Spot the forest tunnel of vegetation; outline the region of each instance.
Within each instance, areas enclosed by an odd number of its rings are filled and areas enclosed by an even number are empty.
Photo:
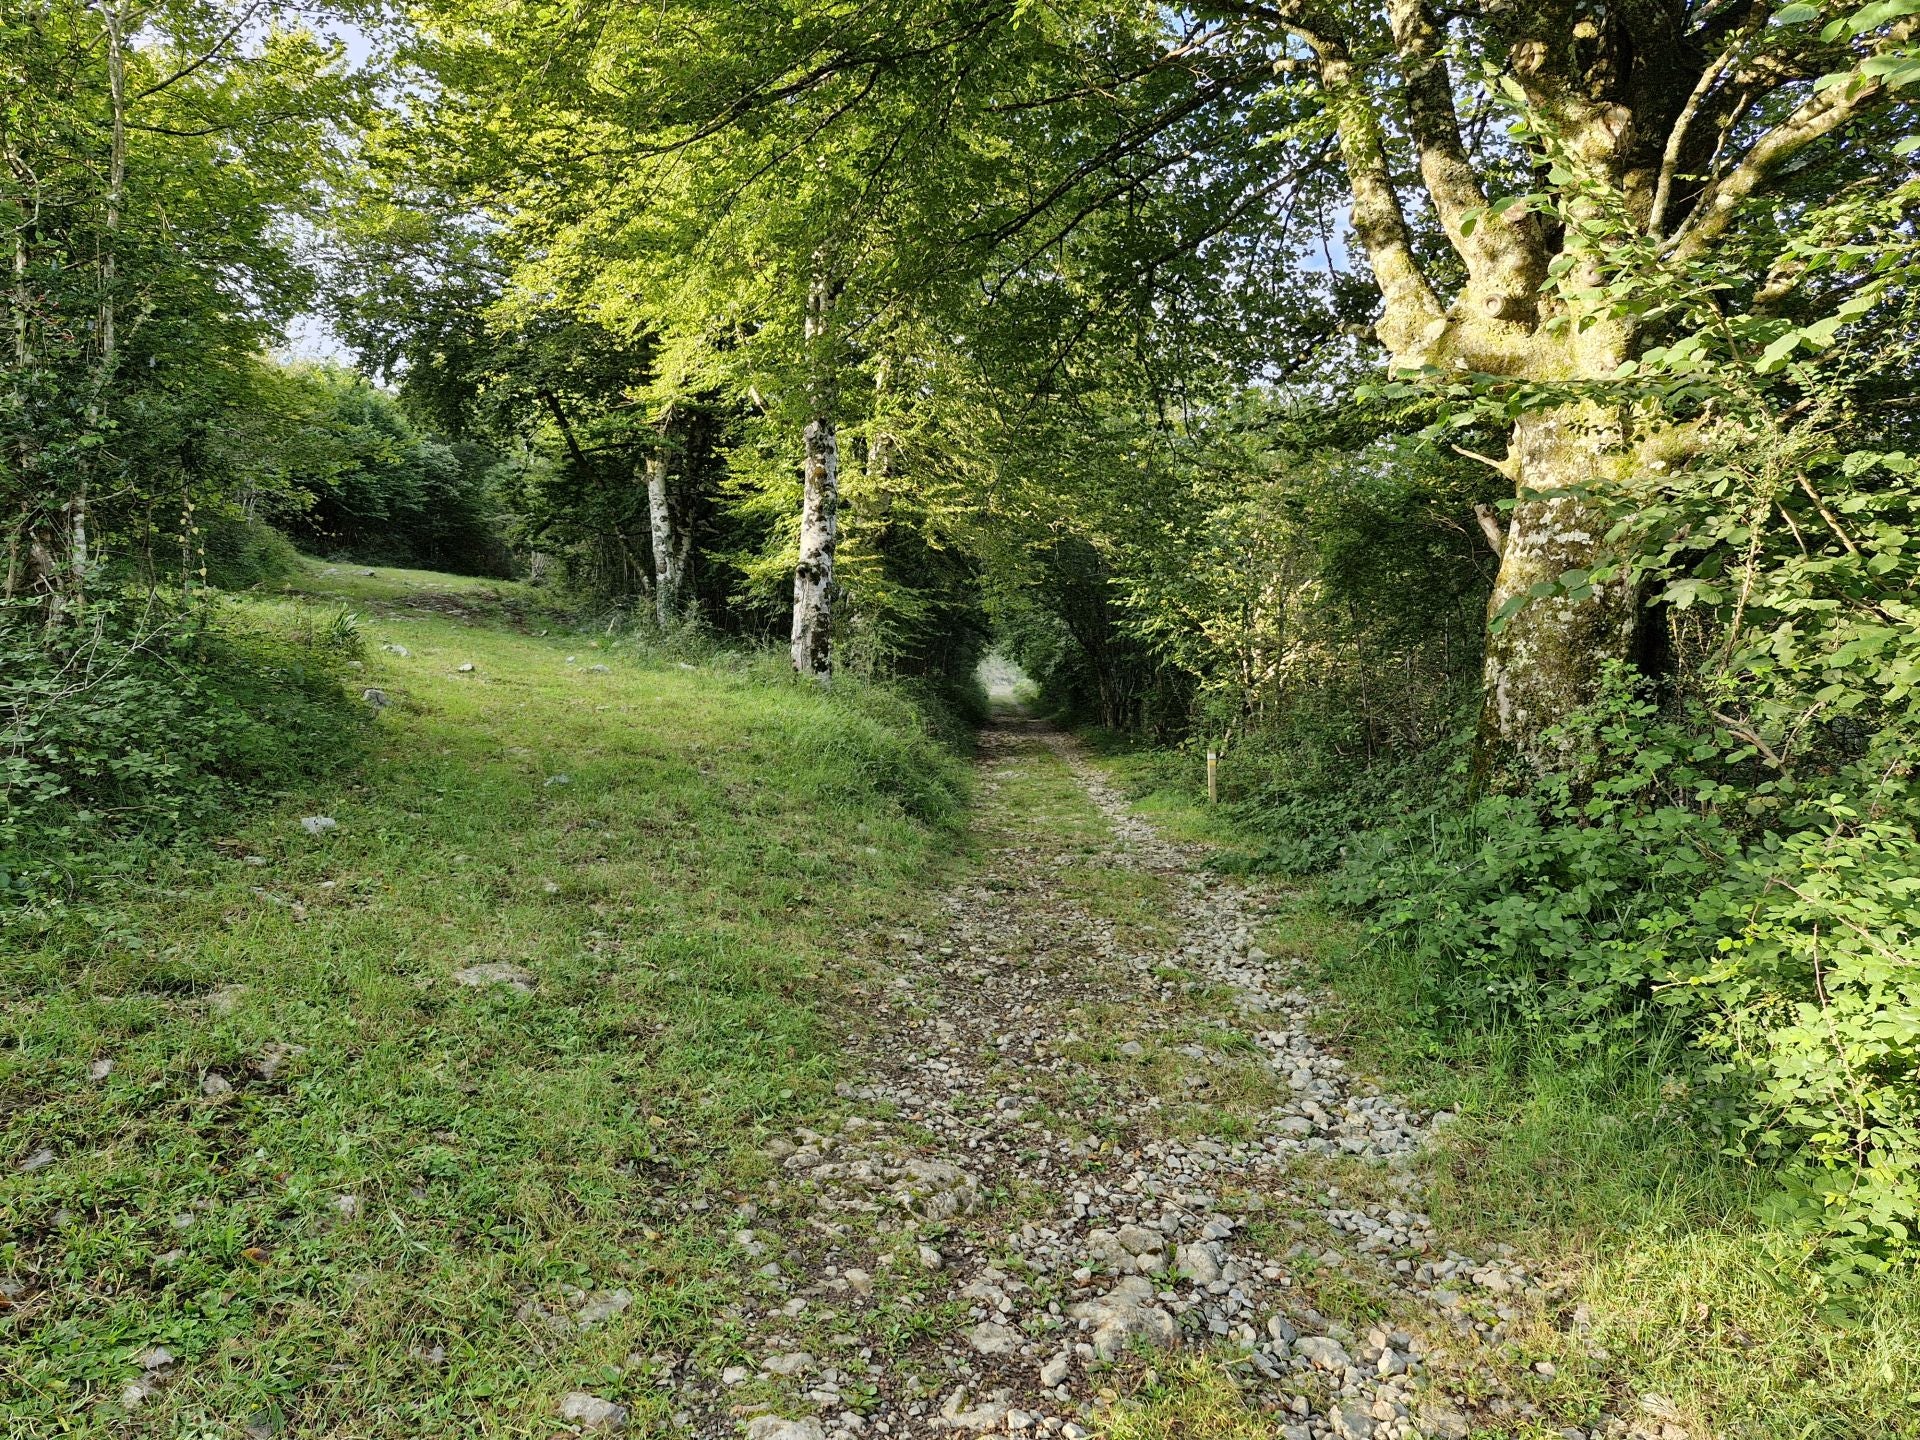
[[[1843,1280],[1911,1260],[1920,1219],[1919,532],[1916,528],[1920,3],[1349,3],[1345,0],[659,0],[339,0],[19,0],[0,9],[0,229],[6,314],[0,376],[0,901],[21,928],[65,925],[102,848],[186,825],[235,787],[272,788],[292,732],[351,723],[331,662],[222,635],[218,592],[277,582],[294,553],[531,580],[604,630],[783,648],[811,681],[898,682],[960,707],[990,644],[1031,674],[1050,713],[1185,756],[1223,750],[1226,796],[1269,870],[1326,877],[1326,894],[1429,962],[1438,1017],[1505,1017],[1551,1052],[1686,1035],[1699,1123],[1773,1172],[1810,1245]],[[353,364],[288,360],[273,347],[319,323]]]

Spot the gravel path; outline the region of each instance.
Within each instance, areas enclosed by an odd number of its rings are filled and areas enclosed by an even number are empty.
[[[1534,1422],[1527,1404],[1483,1370],[1469,1387],[1455,1383],[1522,1313],[1555,1305],[1559,1291],[1505,1255],[1471,1257],[1446,1250],[1424,1212],[1415,1156],[1437,1122],[1369,1086],[1308,1034],[1316,999],[1298,987],[1300,961],[1264,953],[1255,938],[1273,896],[1199,869],[1198,855],[1140,820],[1064,735],[1015,721],[987,732],[980,776],[982,866],[952,893],[925,932],[895,935],[870,1013],[855,1023],[859,1083],[841,1088],[850,1113],[831,1134],[804,1129],[768,1147],[779,1177],[730,1219],[741,1264],[754,1270],[755,1305],[729,1317],[737,1362],[716,1375],[686,1363],[668,1380],[685,1398],[680,1422],[698,1436],[778,1440],[969,1434],[1104,1435],[1112,1404],[1176,1350],[1206,1349],[1234,1377],[1247,1412],[1278,1440],[1394,1440],[1516,1431]],[[1599,1434],[1662,1434],[1612,1422]],[[1339,1315],[1383,1317],[1350,1328]]]

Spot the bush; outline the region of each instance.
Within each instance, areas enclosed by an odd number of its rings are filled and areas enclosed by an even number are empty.
[[[1576,762],[1523,795],[1487,795],[1462,814],[1447,806],[1372,833],[1331,887],[1334,898],[1371,913],[1382,936],[1425,954],[1440,977],[1438,1003],[1455,1021],[1501,1013],[1562,1044],[1597,1046],[1677,1018],[1698,1045],[1703,1098],[1722,1102],[1733,1138],[1752,1156],[1779,1164],[1790,1206],[1822,1235],[1837,1269],[1872,1269],[1920,1247],[1920,965],[1920,841],[1914,829],[1920,810],[1905,762],[1872,756],[1803,780],[1740,773],[1753,762],[1711,733],[1663,719],[1621,674],[1605,699],[1562,732]]]
[[[201,535],[205,583],[224,590],[242,590],[265,582],[285,579],[297,570],[300,556],[289,539],[267,523],[240,514],[216,516],[203,523]]]
[[[218,629],[211,612],[96,601],[70,628],[48,635],[34,607],[0,608],[0,891],[9,907],[37,909],[73,896],[102,869],[139,865],[145,847],[225,815],[239,797],[321,772],[351,755],[365,722],[339,682],[344,663],[359,643],[350,624],[337,620],[312,633],[292,636]]]

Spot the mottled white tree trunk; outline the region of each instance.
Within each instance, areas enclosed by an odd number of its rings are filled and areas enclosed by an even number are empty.
[[[791,658],[798,674],[825,681],[831,676],[831,590],[837,535],[838,485],[838,447],[836,426],[830,417],[816,415],[805,427],[804,493],[799,538],[799,556],[795,571]]]
[[[678,620],[683,576],[682,567],[683,549],[676,534],[669,493],[669,463],[663,444],[648,455],[646,463],[647,488],[654,570],[654,595],[657,623],[662,630],[667,629]]]
[[[803,497],[794,585],[791,655],[796,673],[825,683],[831,677],[831,606],[839,501],[835,358],[831,322],[837,292],[820,255],[814,256],[815,273],[809,287],[805,324],[810,414],[803,431]]]

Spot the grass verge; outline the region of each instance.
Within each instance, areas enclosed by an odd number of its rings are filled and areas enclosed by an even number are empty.
[[[0,961],[7,1021],[0,1076],[0,1408],[8,1437],[97,1434],[377,1436],[551,1434],[563,1393],[581,1388],[631,1407],[638,1434],[670,1425],[669,1363],[723,1337],[726,1308],[743,1292],[732,1214],[765,1179],[761,1140],[826,1106],[836,1074],[833,1012],[851,999],[867,931],[916,914],[952,852],[963,800],[964,769],[898,700],[844,686],[831,697],[776,680],[751,660],[657,661],[575,634],[531,635],[538,613],[511,609],[521,631],[470,622],[494,614],[486,584],[395,571],[310,567],[288,594],[244,602],[248,625],[309,624],[316,605],[367,604],[364,684],[387,695],[367,764],[298,790],[126,878],[42,944]]]

